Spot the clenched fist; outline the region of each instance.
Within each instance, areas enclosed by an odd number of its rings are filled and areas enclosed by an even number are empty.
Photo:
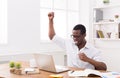
[[[49,12],[48,15],[49,20],[52,20],[54,17],[54,12]]]
[[[90,59],[83,53],[79,53],[78,56],[79,54],[79,59],[83,60],[84,61],[86,62]]]

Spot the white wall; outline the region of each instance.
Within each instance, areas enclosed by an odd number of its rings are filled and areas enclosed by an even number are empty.
[[[120,61],[120,51],[119,53],[120,49],[118,48],[101,48],[104,56],[105,58],[106,63],[108,68],[108,71],[116,71],[120,72],[120,67],[119,69]]]
[[[36,46],[38,49],[39,41],[39,31],[40,29],[39,24],[40,26],[39,21],[39,17],[40,17],[39,13],[40,15],[39,8],[39,0],[8,0],[8,45],[9,49],[14,50],[21,50],[34,49],[32,50],[36,49]]]

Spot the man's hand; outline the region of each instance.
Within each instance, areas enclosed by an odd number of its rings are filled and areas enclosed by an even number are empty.
[[[48,14],[49,20],[53,20],[54,16],[54,12],[49,12]]]
[[[79,53],[78,55],[80,60],[81,59],[83,61],[88,62],[89,58],[83,53]]]

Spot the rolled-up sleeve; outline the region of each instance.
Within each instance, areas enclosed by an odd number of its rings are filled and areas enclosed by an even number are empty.
[[[98,52],[97,52],[94,58],[94,60],[101,62],[105,62],[105,60],[103,56],[101,51],[100,51]]]

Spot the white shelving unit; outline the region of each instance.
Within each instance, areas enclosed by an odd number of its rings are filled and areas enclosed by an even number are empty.
[[[120,5],[105,5],[107,6],[94,7],[93,10],[93,40],[120,40],[120,11],[119,13],[120,9]],[[115,15],[118,15],[119,16],[117,21],[116,19],[115,21]],[[103,34],[104,35],[101,35],[101,31]],[[100,33],[98,31],[99,29]]]
[[[95,31],[94,31],[96,27],[96,25],[100,24],[105,26],[105,28],[107,24],[108,25],[110,26],[107,26],[108,28],[113,27],[113,28],[118,26],[112,26],[112,24],[118,23],[116,22],[95,22],[95,17],[93,14],[94,17],[92,17],[92,29],[91,27],[92,32],[91,30],[92,35],[91,35],[93,39],[92,39],[94,46],[98,48],[100,50],[101,50],[103,57],[107,66],[107,70],[110,71],[119,71],[120,73],[120,70],[117,65],[118,61],[120,61],[119,54],[120,56],[120,48],[119,43],[120,45],[120,40],[119,38],[113,39],[115,38],[96,38],[95,33]],[[104,0],[95,0],[96,2],[95,4],[94,2],[93,8],[92,12],[93,11],[97,10],[95,9],[103,11],[103,19],[109,19],[114,20],[114,15],[118,14],[120,17],[120,0],[110,0],[110,3],[108,4],[104,4],[102,1]],[[94,12],[91,13],[94,14]],[[105,30],[108,31],[108,29]]]

